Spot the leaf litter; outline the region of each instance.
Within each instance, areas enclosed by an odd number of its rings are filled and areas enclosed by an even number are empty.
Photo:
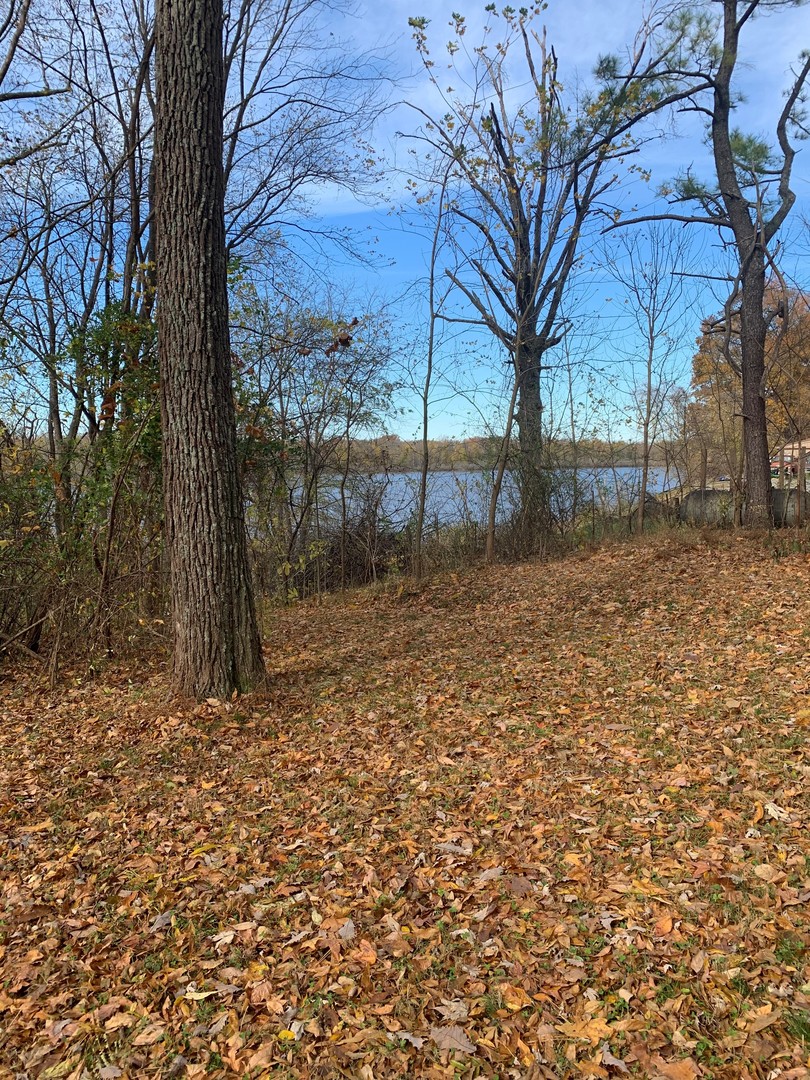
[[[516,1077],[810,1078],[810,843],[808,836],[810,689],[810,562],[801,552],[774,560],[760,537],[703,542],[662,537],[548,565],[484,569],[388,593],[365,592],[274,613],[268,633],[269,691],[230,702],[183,703],[169,698],[160,665],[110,666],[94,679],[76,671],[56,693],[43,689],[38,670],[8,669],[0,689],[2,904],[0,908],[0,1077]]]

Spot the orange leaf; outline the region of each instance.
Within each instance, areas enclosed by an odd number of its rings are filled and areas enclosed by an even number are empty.
[[[664,937],[671,933],[673,926],[673,920],[671,916],[667,914],[658,919],[654,926],[653,933],[655,937]]]
[[[699,1068],[691,1057],[668,1063],[659,1058],[655,1058],[656,1066],[661,1076],[666,1078],[666,1080],[695,1080],[700,1074]]]

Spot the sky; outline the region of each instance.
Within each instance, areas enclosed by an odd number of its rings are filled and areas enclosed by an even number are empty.
[[[359,0],[352,15],[334,16],[331,30],[358,51],[385,55],[397,82],[391,96],[392,106],[370,139],[382,156],[396,167],[405,162],[405,145],[397,133],[415,130],[416,119],[407,102],[436,113],[438,102],[417,56],[407,19],[423,15],[430,19],[431,55],[438,71],[447,59],[444,45],[450,37],[449,14],[458,8],[432,0]],[[340,272],[357,290],[394,303],[426,273],[428,246],[424,235],[414,230],[397,208],[405,202],[404,175],[394,170],[379,197],[359,201],[347,192],[327,188],[316,193],[315,210],[326,225],[349,226],[356,236],[374,237],[377,260],[371,267],[344,266]],[[744,32],[738,69],[743,101],[737,109],[737,124],[746,131],[773,139],[773,131],[799,50],[810,46],[810,7],[789,8],[753,19]],[[641,22],[645,8],[635,0],[551,0],[541,19],[557,52],[563,84],[586,83],[600,53],[625,53]],[[626,204],[642,213],[664,208],[655,188],[692,165],[697,175],[712,178],[711,162],[697,116],[680,116],[675,133],[645,147],[642,164],[652,172],[651,184],[636,181],[625,185]],[[503,370],[482,345],[478,365],[457,375],[463,394],[456,396],[439,385],[433,410],[433,433],[439,437],[482,433],[484,416],[498,399]],[[586,301],[597,313],[597,320],[583,321],[592,340],[598,322],[622,329],[621,343],[588,345],[596,367],[602,360],[617,388],[628,391],[633,377],[623,358],[633,347],[627,336],[626,321],[614,313],[622,301],[615,284],[602,272],[600,254],[593,253],[591,274],[580,287]],[[810,254],[799,224],[810,217],[810,143],[805,143],[797,156],[793,185],[799,200],[787,229],[786,264],[791,275],[810,287]],[[713,298],[689,293],[681,365],[685,380],[701,316],[712,313],[723,295]],[[695,259],[703,264],[713,259],[711,230],[692,225]],[[406,438],[415,434],[414,402],[402,395],[403,414],[391,421],[391,429]],[[468,22],[467,42],[479,42],[485,6],[481,1],[463,10]],[[419,305],[402,304],[403,317],[419,318]]]

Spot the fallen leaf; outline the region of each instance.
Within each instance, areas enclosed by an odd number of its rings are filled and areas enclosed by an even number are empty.
[[[337,936],[344,941],[352,941],[356,936],[355,924],[352,919],[347,919],[345,923],[338,929]]]
[[[406,1031],[399,1031],[395,1033],[394,1038],[403,1040],[414,1046],[417,1049],[421,1049],[425,1041],[425,1039]]]
[[[526,991],[519,987],[506,983],[498,984],[497,990],[504,1004],[509,1011],[515,1012],[527,1007],[532,1007],[533,1003]]]
[[[467,1037],[463,1029],[459,1025],[444,1027],[430,1027],[430,1038],[440,1050],[456,1051],[473,1054],[476,1050],[476,1046]]]
[[[248,1071],[270,1064],[275,1056],[275,1046],[271,1043],[266,1043],[261,1047],[248,1059],[247,1066]]]
[[[152,1023],[147,1026],[140,1032],[136,1035],[132,1041],[132,1046],[147,1046],[152,1045],[161,1039],[165,1032],[167,1026],[163,1023]]]
[[[506,887],[509,893],[520,898],[529,896],[533,894],[535,890],[533,882],[529,878],[520,876],[513,876],[508,879]]]
[[[152,934],[170,925],[171,925],[172,919],[174,913],[171,909],[158,915],[154,920],[150,926],[148,932]]]
[[[450,1022],[465,1021],[468,1019],[468,1008],[466,1003],[459,1000],[455,1001],[451,1001],[443,999],[442,1004],[436,1007],[436,1011],[441,1015],[443,1020]]]
[[[378,956],[376,949],[370,941],[366,939],[361,939],[359,947],[352,952],[351,957],[365,966],[372,966],[377,962]]]
[[[123,1027],[129,1027],[136,1023],[138,1018],[133,1014],[124,1012],[120,1012],[110,1017],[105,1023],[104,1027],[106,1031],[111,1032],[118,1030]]]
[[[557,1025],[557,1030],[570,1038],[586,1041],[594,1046],[611,1034],[610,1026],[603,1017],[595,1017],[590,1019],[568,1022]]]
[[[20,827],[17,832],[24,834],[35,834],[44,831],[52,830],[54,826],[52,820],[50,817],[34,825]]]
[[[763,1030],[771,1025],[781,1018],[782,1014],[782,1009],[773,1009],[770,1003],[763,1007],[761,1012],[746,1023],[745,1027],[751,1033],[756,1033]]]
[[[671,933],[673,926],[673,919],[668,913],[657,920],[653,929],[653,935],[657,937],[664,937]]]
[[[700,974],[703,970],[706,964],[707,958],[707,954],[702,950],[698,950],[692,957],[690,961],[691,970],[696,974]]]
[[[774,880],[780,872],[767,863],[762,863],[754,867],[754,873],[756,877],[767,882]]]
[[[659,1075],[667,1080],[695,1080],[700,1074],[699,1068],[691,1057],[670,1062],[666,1062],[657,1055],[654,1059]]]
[[[601,1060],[603,1064],[616,1068],[625,1073],[629,1073],[630,1070],[625,1061],[616,1057],[611,1053],[609,1044],[606,1041],[601,1048]]]

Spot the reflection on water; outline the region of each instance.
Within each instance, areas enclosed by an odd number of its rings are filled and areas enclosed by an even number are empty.
[[[630,467],[582,470],[559,473],[552,495],[552,508],[559,517],[565,518],[594,506],[602,512],[627,511],[637,499],[640,486],[641,470]],[[485,524],[492,487],[492,473],[444,470],[429,474],[426,508],[427,527],[465,522]],[[417,507],[420,477],[418,472],[380,474],[352,478],[348,493],[349,513],[353,516],[373,510],[377,517],[401,527],[414,517]],[[514,478],[506,475],[499,501],[499,518],[505,518],[516,507],[516,486]],[[330,485],[326,491],[321,490],[320,511],[327,514],[340,511],[338,487]],[[666,469],[650,469],[648,480],[648,493],[656,495],[668,486]]]

